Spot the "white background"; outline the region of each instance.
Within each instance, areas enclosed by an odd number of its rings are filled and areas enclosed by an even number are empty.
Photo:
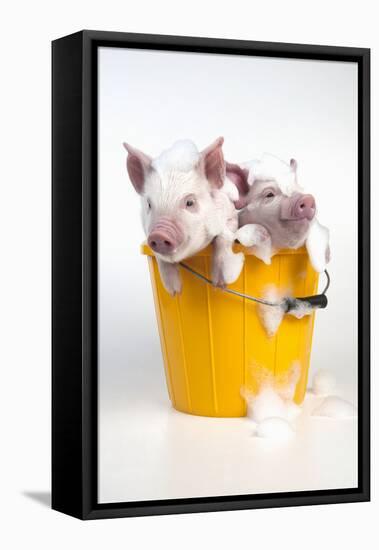
[[[167,396],[147,260],[140,253],[140,244],[144,238],[140,218],[140,200],[126,174],[124,140],[154,157],[176,140],[190,137],[201,150],[221,134],[225,137],[224,152],[227,161],[238,162],[259,158],[266,150],[287,161],[294,156],[298,161],[298,182],[316,197],[320,221],[330,228],[332,260],[328,267],[332,282],[327,310],[317,313],[311,363],[311,376],[320,368],[331,370],[337,379],[337,394],[345,398],[356,393],[357,361],[357,64],[288,59],[142,51],[101,47],[99,55],[99,400],[100,427],[99,448],[99,502],[263,492],[273,490],[298,490],[352,487],[356,485],[356,443],[355,422],[320,422],[316,430],[316,419],[299,435],[292,453],[283,449],[261,454],[260,443],[249,436],[245,419],[207,421],[192,417],[184,418],[172,410]],[[287,467],[281,471],[275,466],[279,463]],[[229,452],[232,438],[234,453]]]
[[[50,155],[50,40],[82,28],[204,36],[371,47],[373,56],[373,98],[378,92],[378,75],[377,54],[379,46],[374,4],[368,1],[351,4],[321,0],[310,9],[309,4],[300,1],[247,3],[240,1],[218,4],[215,11],[213,2],[193,1],[190,5],[162,0],[158,3],[97,2],[33,3],[17,3],[3,11],[2,46],[2,75],[0,112],[2,149],[1,174],[1,228],[2,258],[1,283],[2,323],[1,366],[4,372],[0,401],[2,425],[1,510],[2,527],[0,537],[5,548],[61,548],[85,546],[96,548],[112,547],[161,548],[186,548],[214,546],[222,547],[258,545],[313,549],[338,544],[373,547],[377,542],[377,448],[376,427],[379,400],[373,399],[373,503],[165,517],[141,518],[83,523],[49,510],[41,501],[46,502],[50,479]],[[376,102],[373,106],[373,152],[378,150],[378,127]],[[378,322],[376,305],[379,292],[373,288],[374,335]],[[373,256],[373,280],[378,278],[377,257]],[[373,396],[376,392],[376,360],[373,365]],[[373,185],[373,213],[377,208],[377,190]],[[374,243],[379,227],[375,214],[373,220]],[[373,158],[373,183],[377,178],[377,160]]]

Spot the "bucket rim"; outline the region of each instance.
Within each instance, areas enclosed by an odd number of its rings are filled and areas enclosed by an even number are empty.
[[[274,256],[299,255],[307,255],[307,249],[303,246],[297,249],[282,249],[276,252]],[[140,253],[147,256],[154,257],[155,255],[151,248],[146,244],[148,243],[144,242],[140,245]],[[249,249],[239,244],[234,244],[233,248],[234,252],[242,252],[248,256],[254,256],[253,252]],[[212,253],[212,249],[211,244],[193,256],[194,258],[199,257],[210,257]]]

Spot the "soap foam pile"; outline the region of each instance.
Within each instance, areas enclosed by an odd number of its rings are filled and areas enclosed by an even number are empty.
[[[254,428],[253,436],[260,438],[281,441],[289,441],[295,434],[296,420],[302,412],[301,407],[292,402],[300,375],[300,363],[295,361],[287,373],[276,376],[265,368],[255,365],[250,368],[250,382],[241,392],[247,404],[247,416],[253,424]],[[356,417],[356,407],[344,399],[332,394],[335,390],[336,382],[334,375],[326,369],[321,369],[314,374],[313,381],[312,394],[318,399],[318,403],[311,414],[312,417],[319,417],[339,419]]]
[[[336,386],[336,381],[334,375],[329,371],[325,369],[320,369],[315,374],[313,378],[312,390],[314,395],[318,397],[324,397],[323,401],[313,410],[312,415],[314,417],[324,417],[340,419],[345,418],[352,418],[356,417],[356,407],[349,402],[333,394]]]
[[[254,160],[244,164],[243,166],[249,170],[249,184],[251,185],[256,181],[266,181],[275,180],[282,192],[288,196],[290,196],[294,193],[302,190],[297,182],[296,171],[288,164],[271,154],[265,153],[260,160]]]
[[[284,377],[275,378],[274,375],[265,369],[260,369],[260,381],[259,388],[257,392],[245,388],[242,393],[247,403],[247,416],[253,421],[255,430],[254,433],[257,437],[274,439],[279,440],[287,440],[293,436],[295,432],[292,424],[302,410],[292,401],[297,382],[300,374],[299,364],[295,361],[289,373]],[[253,372],[257,372],[256,366]]]
[[[179,171],[188,172],[193,169],[199,161],[200,155],[194,143],[189,140],[179,140],[173,144],[170,148],[162,152],[158,158],[154,159],[153,164],[154,168],[160,173],[168,172],[173,169],[175,169]]]
[[[285,309],[282,305],[275,306],[259,304],[258,311],[259,316],[268,336],[270,337],[274,336],[279,328],[285,314],[286,314]],[[281,303],[285,297],[290,295],[279,291],[275,286],[268,286],[262,296],[262,298],[270,302],[277,303]],[[300,319],[306,315],[310,315],[313,310],[309,303],[300,300],[296,300],[296,308],[287,313],[299,319]]]
[[[356,417],[356,407],[349,402],[337,396],[329,396],[324,399],[322,403],[313,411],[312,416],[317,416],[333,418],[341,419],[342,418],[352,418]]]
[[[319,369],[314,375],[313,379],[312,388],[313,394],[317,396],[324,396],[329,395],[335,390],[336,382],[334,375],[329,371],[325,369]]]

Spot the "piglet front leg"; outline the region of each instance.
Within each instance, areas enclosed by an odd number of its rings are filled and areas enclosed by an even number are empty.
[[[234,237],[227,235],[220,235],[215,238],[213,242],[212,273],[212,279],[214,284],[222,288],[229,284],[235,282],[238,278],[242,270],[244,262],[244,253],[234,253],[232,249]]]
[[[180,293],[182,289],[182,284],[178,264],[166,262],[162,260],[158,259],[158,265],[161,279],[166,290],[173,296]]]
[[[264,226],[257,224],[246,224],[238,229],[235,236],[238,241],[244,246],[252,249],[255,256],[262,260],[265,264],[270,264],[273,251],[271,237],[269,233]]]

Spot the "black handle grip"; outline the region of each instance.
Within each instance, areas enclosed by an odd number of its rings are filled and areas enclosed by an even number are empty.
[[[322,309],[326,308],[328,304],[328,300],[326,295],[324,294],[318,294],[320,295],[316,295],[307,297],[298,297],[296,298],[297,300],[309,303],[313,308],[317,308]]]

